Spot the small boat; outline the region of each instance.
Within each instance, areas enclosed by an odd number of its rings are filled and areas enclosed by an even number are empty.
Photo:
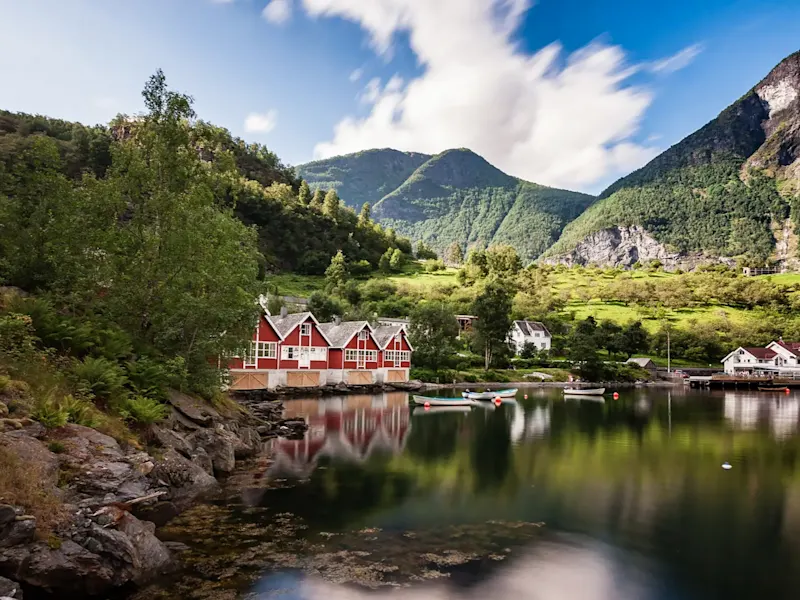
[[[757,390],[764,392],[776,392],[785,393],[790,391],[791,390],[787,387],[763,387],[759,386]]]
[[[571,396],[575,395],[586,396],[602,396],[605,392],[605,388],[564,388],[563,393]]]
[[[474,401],[470,399],[453,397],[430,397],[418,395],[414,395],[413,400],[414,404],[423,406],[427,404],[432,407],[447,406],[462,406],[471,407],[475,405]]]
[[[508,389],[492,391],[476,392],[466,391],[462,393],[462,397],[474,400],[492,400],[497,397],[504,398],[511,398],[516,396],[518,390],[515,388]]]

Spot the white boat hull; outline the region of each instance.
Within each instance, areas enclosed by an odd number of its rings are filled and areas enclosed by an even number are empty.
[[[475,405],[474,400],[463,398],[440,398],[415,395],[413,397],[413,402],[417,405],[424,406],[426,403],[432,407],[447,406],[456,406],[471,407]]]
[[[502,390],[482,392],[463,392],[462,397],[474,400],[492,400],[497,397],[504,398],[512,398],[516,396],[518,389],[505,389],[507,390]]]
[[[562,391],[565,395],[574,396],[602,396],[605,392],[605,388],[592,388],[580,389],[570,388],[566,388]]]

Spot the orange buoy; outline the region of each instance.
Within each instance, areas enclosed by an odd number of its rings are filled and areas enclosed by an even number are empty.
[[[788,394],[790,393],[790,389],[788,388],[789,387],[785,388],[785,393]]]
[[[501,398],[498,396],[499,397],[495,397],[494,402],[496,406],[499,406],[502,402]]]
[[[615,400],[619,398],[619,394],[616,392],[614,392],[612,396]]]
[[[528,400],[526,399],[528,399],[528,395],[526,393],[524,396],[524,399]]]
[[[424,404],[424,408],[425,410],[429,410],[431,406],[430,404],[431,403],[426,401]]]

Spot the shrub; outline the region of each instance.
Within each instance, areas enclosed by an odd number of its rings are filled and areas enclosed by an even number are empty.
[[[105,358],[86,357],[81,361],[75,361],[70,370],[70,375],[78,388],[91,394],[96,398],[103,400],[115,399],[124,396],[127,379],[121,366]]]
[[[91,402],[83,399],[76,398],[72,395],[66,395],[61,403],[61,408],[66,411],[68,422],[93,428],[97,426],[101,420],[98,411]]]
[[[360,260],[350,264],[349,269],[350,273],[354,276],[362,276],[369,275],[372,270],[372,265],[366,260]]]
[[[170,376],[166,366],[149,358],[145,357],[137,360],[128,362],[126,366],[127,376],[130,387],[136,395],[147,396],[152,398],[163,399],[166,397],[166,390],[169,384]]]
[[[66,452],[66,447],[62,442],[58,441],[51,441],[48,445],[48,449],[52,452],[56,454],[60,454]]]
[[[125,401],[120,412],[124,418],[143,425],[148,425],[156,423],[166,418],[169,414],[170,410],[168,406],[154,399],[143,396],[133,396]]]
[[[37,403],[31,417],[38,421],[44,426],[49,429],[58,428],[67,424],[69,416],[68,411],[57,402],[51,393],[47,398]]]

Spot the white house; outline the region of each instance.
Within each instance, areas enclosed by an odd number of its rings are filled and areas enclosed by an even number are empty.
[[[551,349],[552,336],[543,323],[524,320],[517,320],[513,322],[508,338],[509,343],[514,347],[517,354],[521,353],[526,344],[532,344],[538,351]]]
[[[786,342],[780,340],[772,342],[764,348],[749,348],[741,347],[728,354],[722,361],[725,373],[731,375],[758,374],[768,374],[788,376],[800,375],[800,342]]]

